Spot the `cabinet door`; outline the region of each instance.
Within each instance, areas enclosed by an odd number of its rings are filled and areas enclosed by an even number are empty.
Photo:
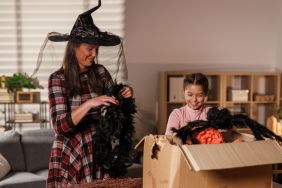
[[[172,75],[174,76],[168,76],[168,97],[167,99],[169,103],[183,103],[184,101],[184,90],[183,86],[184,76],[179,75],[179,76]]]
[[[166,114],[164,123],[163,127],[166,127],[166,125],[168,118],[170,114],[174,109],[182,107],[184,104],[185,106],[184,91],[183,82],[185,77],[181,74],[177,75],[178,74],[174,74],[172,75],[168,75],[167,80],[168,87],[167,90],[166,110]]]

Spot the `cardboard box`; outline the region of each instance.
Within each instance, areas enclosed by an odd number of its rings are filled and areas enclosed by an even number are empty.
[[[172,138],[169,136],[160,135],[156,136],[150,135],[143,138],[136,147],[144,146],[143,171],[143,187],[146,188],[248,188],[252,187],[259,188],[271,188],[272,184],[272,164],[282,163],[282,150],[280,146],[277,142],[272,140],[262,141],[257,141],[238,143],[233,143],[201,145],[187,145],[179,146],[171,144]],[[159,149],[156,155],[157,159],[151,159],[152,149],[156,143]]]

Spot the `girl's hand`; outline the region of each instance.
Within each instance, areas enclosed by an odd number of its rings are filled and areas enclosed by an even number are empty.
[[[133,89],[129,86],[124,86],[121,91],[121,93],[120,91],[121,95],[125,98],[128,98],[133,96]]]
[[[92,99],[88,100],[88,104],[89,103],[91,108],[98,107],[103,105],[106,106],[111,106],[109,105],[113,104],[117,105],[118,103],[118,101],[114,98],[116,97],[112,97],[105,95],[101,95],[103,96],[99,96]]]

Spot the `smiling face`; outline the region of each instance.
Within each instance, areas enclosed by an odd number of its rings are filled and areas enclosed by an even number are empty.
[[[82,43],[78,46],[80,47],[75,48],[75,52],[78,63],[79,66],[81,71],[87,70],[87,68],[91,66],[93,64],[94,60],[97,55],[97,51],[98,47],[94,45],[83,43]]]
[[[205,93],[202,85],[190,84],[189,84],[185,87],[184,91],[185,101],[188,106],[194,110],[197,110],[201,108],[205,101],[206,95]]]

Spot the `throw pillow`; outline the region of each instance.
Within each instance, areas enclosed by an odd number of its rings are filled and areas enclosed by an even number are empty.
[[[12,130],[8,131],[0,132],[0,152],[8,161],[13,171],[25,171],[26,169],[25,164],[25,160],[22,145],[21,140],[21,136],[18,132],[14,130]]]
[[[0,179],[1,179],[8,174],[11,169],[11,167],[7,160],[5,159],[1,153],[0,154]]]

